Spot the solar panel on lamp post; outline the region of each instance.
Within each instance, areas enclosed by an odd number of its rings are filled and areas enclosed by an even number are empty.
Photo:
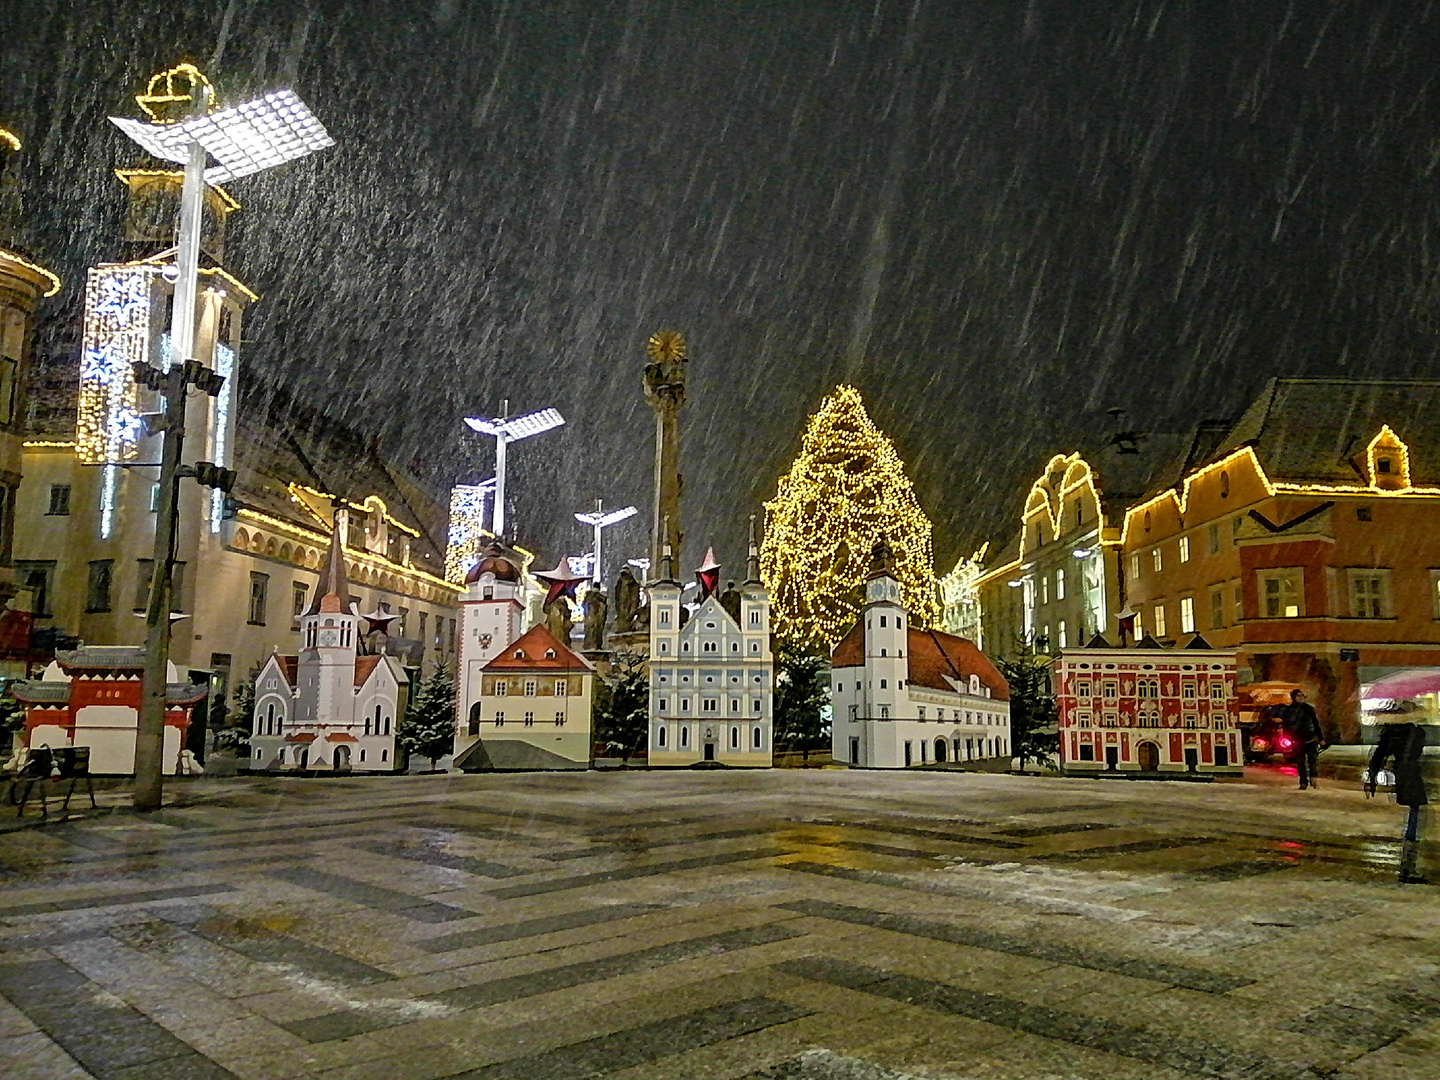
[[[563,425],[566,421],[555,408],[547,408],[516,417],[507,417],[509,403],[506,399],[502,404],[502,416],[495,418],[466,418],[464,422],[471,430],[496,438],[495,489],[492,520],[492,532],[497,539],[503,540],[505,522],[504,517],[506,454],[508,443],[540,434]]]
[[[605,528],[638,514],[637,507],[630,506],[623,509],[604,512],[602,500],[596,499],[596,512],[590,513],[574,513],[576,521],[593,526],[594,532],[594,565],[593,580],[603,585],[602,552],[602,532]]]
[[[214,395],[223,381],[193,358],[199,251],[205,186],[244,177],[305,156],[335,144],[321,124],[291,90],[278,91],[255,100],[211,113],[211,86],[202,80],[192,83],[192,117],[172,125],[111,116],[111,121],[152,156],[184,165],[176,254],[170,369],[163,373],[139,363],[137,376],[163,390],[166,408],[158,428],[163,433],[152,579],[149,595],[144,682],[136,738],[134,808],[148,811],[161,805],[164,769],[164,727],[170,636],[171,583],[178,518],[178,481],[181,476],[186,397],[192,385]],[[218,165],[207,168],[207,157],[213,157]]]

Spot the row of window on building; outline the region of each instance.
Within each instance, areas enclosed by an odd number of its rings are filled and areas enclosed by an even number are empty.
[[[701,697],[701,713],[706,714],[720,714],[720,697]],[[733,715],[743,712],[742,697],[729,697],[729,713]],[[670,699],[661,696],[657,701],[658,714],[665,715],[670,712]],[[691,708],[691,698],[681,696],[678,700],[678,711],[682,714],[689,713]],[[757,697],[751,699],[751,713],[758,714],[762,713],[762,700]]]
[[[661,724],[656,727],[656,748],[662,750],[673,748],[682,751],[690,750],[692,746],[691,727],[683,724],[676,725],[677,731],[673,737],[670,732],[670,725]],[[757,725],[751,728],[749,749],[758,751],[763,749],[763,728]],[[741,749],[741,726],[731,725],[728,730],[729,749],[737,751]]]
[[[1128,716],[1123,720],[1117,712],[1103,712],[1098,721],[1091,712],[1080,711],[1075,714],[1075,726],[1084,729],[1095,727],[1138,727],[1159,728],[1168,726],[1158,709],[1147,709],[1143,707],[1135,713],[1133,723]],[[1197,713],[1185,713],[1180,716],[1177,726],[1187,729],[1196,729],[1206,727],[1206,717]],[[1209,715],[1209,726],[1216,730],[1224,730],[1227,726],[1226,716],[1222,712]]]
[[[521,688],[524,697],[534,697],[543,694],[564,697],[569,694],[569,681],[564,677],[542,682],[534,679],[525,679]],[[498,678],[485,692],[491,695],[501,697],[510,696],[510,681]]]
[[[265,754],[263,748],[252,748],[251,759],[257,763],[265,761]],[[286,747],[281,747],[277,752],[275,760],[276,765],[286,765]],[[380,753],[380,762],[389,762],[389,753],[388,748],[381,748]],[[367,759],[367,749],[362,747],[358,751],[358,761],[364,763]],[[303,762],[298,753],[294,763],[303,766]]]
[[[1076,680],[1074,693],[1077,699],[1089,699],[1098,695],[1107,700],[1118,700],[1120,687],[1118,679],[1104,679],[1099,682],[1099,695],[1092,693],[1096,684],[1089,680]],[[1134,696],[1141,699],[1158,699],[1160,695],[1160,677],[1142,677],[1136,680]],[[1210,697],[1214,700],[1224,701],[1228,695],[1224,680],[1212,679],[1209,685]],[[1198,691],[1197,680],[1181,678],[1181,699],[1196,699]]]
[[[477,736],[480,732],[480,726],[483,721],[480,710],[480,703],[476,702],[472,707],[467,722],[468,735]],[[504,727],[507,722],[506,711],[497,709],[489,721],[496,728]],[[524,727],[532,727],[536,725],[537,719],[535,711],[524,711],[519,721]],[[566,722],[566,712],[558,711],[553,714],[553,727],[564,727]]]

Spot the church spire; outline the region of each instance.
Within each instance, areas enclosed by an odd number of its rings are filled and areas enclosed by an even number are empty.
[[[753,513],[749,518],[748,550],[747,557],[747,573],[746,584],[759,584],[761,581],[759,559],[759,551],[756,536],[756,517]]]
[[[312,603],[306,614],[313,615],[323,611],[344,611],[348,605],[350,592],[345,566],[344,553],[345,534],[348,530],[348,512],[341,504],[334,507],[334,524],[329,548],[320,572],[320,577]],[[327,603],[333,596],[333,604]]]

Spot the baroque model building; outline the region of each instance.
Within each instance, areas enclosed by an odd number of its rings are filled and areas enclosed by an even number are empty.
[[[521,566],[494,544],[466,576],[466,593],[461,597],[457,677],[458,686],[455,766],[465,771],[588,769],[591,756],[591,715],[596,669],[541,623],[522,633],[525,620],[525,586]]]
[[[321,576],[316,599],[301,618],[299,656],[271,655],[257,675],[251,743],[252,768],[278,770],[317,770],[385,772],[397,769],[396,728],[403,716],[410,682],[402,665],[391,655],[359,655],[361,616],[345,605],[350,592],[345,570],[343,533],[348,521],[341,512]]]
[[[1077,774],[1103,772],[1241,774],[1243,751],[1236,692],[1236,652],[1212,649],[1198,633],[1182,649],[1167,649],[1148,634],[1135,646],[1116,648],[1097,635],[1086,647],[1061,651],[1055,665],[1062,771]]]
[[[883,539],[874,546],[860,618],[832,652],[832,757],[858,767],[894,768],[1002,757],[1010,755],[1009,687],[1002,675],[970,640],[937,631],[916,629],[910,623],[910,614],[902,604],[891,551]]]
[[[650,766],[685,766],[705,762],[744,767],[772,766],[773,678],[768,592],[760,580],[758,552],[752,526],[746,579],[729,611],[717,591],[720,569],[711,551],[697,572],[702,602],[681,626],[682,587],[674,575],[674,559],[668,540],[663,543],[660,578],[650,585],[650,725],[648,762]]]

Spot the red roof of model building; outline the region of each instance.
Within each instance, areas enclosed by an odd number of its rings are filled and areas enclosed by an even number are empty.
[[[484,671],[520,670],[565,671],[594,671],[591,664],[555,638],[543,624],[537,624],[501,652],[485,666]]]
[[[946,677],[962,684],[961,692],[967,692],[970,675],[977,675],[983,685],[989,688],[993,699],[1009,701],[1008,683],[987,657],[968,639],[933,630],[917,630],[912,627],[907,629],[907,680],[915,685],[947,692],[955,692],[955,688]],[[832,668],[860,667],[865,663],[864,619],[858,621],[834,649],[831,659]]]

